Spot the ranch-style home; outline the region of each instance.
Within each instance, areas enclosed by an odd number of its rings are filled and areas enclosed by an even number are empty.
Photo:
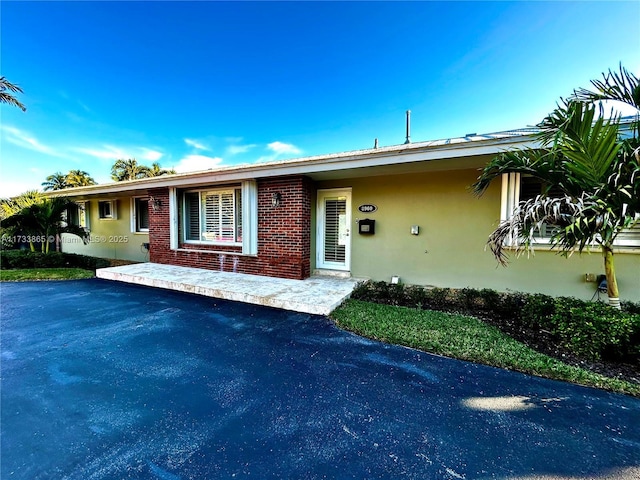
[[[91,232],[89,244],[83,244],[77,237],[63,236],[62,251],[104,257],[296,279],[322,273],[390,281],[395,276],[401,283],[460,288],[465,287],[545,293],[590,299],[597,291],[596,277],[604,273],[603,260],[599,250],[565,258],[547,248],[543,232],[534,255],[511,259],[509,267],[500,267],[485,245],[490,233],[518,201],[540,193],[541,186],[534,179],[510,173],[478,199],[469,191],[483,165],[496,154],[507,149],[535,146],[531,129],[384,147],[275,162],[251,164],[109,184],[75,188],[56,193],[73,198],[79,208],[68,217]],[[622,300],[640,301],[640,226],[620,237],[615,261]]]

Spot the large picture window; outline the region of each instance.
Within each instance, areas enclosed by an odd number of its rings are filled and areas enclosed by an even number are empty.
[[[224,244],[242,244],[242,196],[240,188],[230,188],[228,189],[220,189],[200,191],[188,191],[183,194],[183,236],[185,242]]]

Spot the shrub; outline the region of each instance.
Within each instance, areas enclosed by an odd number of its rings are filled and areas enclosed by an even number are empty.
[[[474,289],[468,288],[463,288],[457,292],[456,297],[456,303],[465,311],[473,312],[474,311],[480,310],[480,295],[479,291]]]
[[[586,302],[566,297],[556,298],[555,311],[551,318],[554,332],[563,344],[575,353],[591,360],[608,359],[619,359],[632,356],[637,353],[637,344],[633,345],[633,337],[640,334],[640,321],[636,315],[616,310],[603,303],[597,302]]]
[[[634,314],[639,315],[640,315],[640,303],[636,303],[629,301],[622,301],[621,303],[621,307],[623,311]]]
[[[482,303],[483,309],[487,312],[494,312],[499,309],[500,305],[502,302],[502,298],[500,294],[494,290],[488,289],[481,289],[478,293]]]
[[[407,306],[412,308],[423,309],[428,305],[428,294],[427,290],[423,287],[419,286],[409,286],[405,288],[405,294],[407,302]]]
[[[54,268],[61,268],[66,267],[93,270],[110,266],[109,261],[101,258],[87,256],[60,252],[51,252],[46,254],[41,252],[34,252],[27,250],[0,250],[0,266],[4,269]]]
[[[427,307],[434,310],[446,311],[449,305],[449,289],[439,288],[435,287],[428,290],[427,299]]]
[[[520,292],[514,292],[512,293],[506,293],[500,294],[500,299],[498,303],[494,305],[494,308],[490,311],[494,314],[503,319],[515,320],[520,319],[521,313],[523,308],[526,304],[528,295]]]
[[[601,302],[589,302],[567,297],[553,297],[541,294],[529,294],[517,292],[501,293],[488,289],[478,290],[466,288],[460,290],[414,286],[394,285],[383,282],[366,282],[358,285],[352,294],[352,298],[382,304],[408,306],[414,308],[466,313],[471,315],[490,316],[517,322],[534,331],[544,330],[557,339],[560,344],[575,354],[590,360],[608,359],[613,360],[636,361],[640,356],[640,303],[624,302],[622,311],[618,311]]]
[[[552,321],[552,317],[555,312],[556,304],[556,300],[550,296],[542,294],[523,294],[522,297],[523,304],[519,311],[519,317],[524,325],[529,327],[537,329],[541,328],[547,330],[553,329]]]

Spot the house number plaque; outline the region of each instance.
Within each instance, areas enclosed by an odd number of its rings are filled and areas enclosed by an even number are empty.
[[[372,213],[376,211],[377,211],[377,206],[373,204],[363,204],[358,207],[358,210],[363,213]]]

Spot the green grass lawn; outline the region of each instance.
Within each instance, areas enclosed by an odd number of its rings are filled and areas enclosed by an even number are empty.
[[[0,270],[0,281],[21,281],[44,280],[67,280],[91,278],[95,276],[94,272],[90,270],[86,270],[78,268],[42,268],[38,269],[26,269],[4,270]]]
[[[640,386],[629,382],[605,377],[587,370],[565,364],[560,361],[535,351],[498,330],[498,329],[472,317],[441,312],[383,305],[355,300],[349,300],[331,314],[338,326],[363,336],[389,343],[402,345],[445,356],[518,371],[543,377],[566,381],[632,395],[640,396]]]

